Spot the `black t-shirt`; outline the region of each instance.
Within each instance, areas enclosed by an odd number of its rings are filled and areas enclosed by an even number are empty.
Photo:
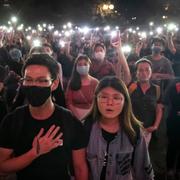
[[[163,99],[163,103],[169,107],[169,111],[167,119],[167,131],[168,135],[172,136],[178,141],[180,141],[180,129],[179,131],[180,123],[180,79],[178,79],[173,82],[172,83],[168,88]]]
[[[147,90],[145,94],[144,93],[138,83],[137,82],[137,87],[131,94],[131,99],[134,115],[135,113],[136,118],[137,118],[141,121],[142,121],[145,128],[152,126],[156,117],[156,107],[158,103],[161,103],[161,98],[157,99],[157,90],[155,85],[153,84],[151,84],[150,88]]]
[[[72,150],[75,150],[83,148],[87,146],[87,140],[82,127],[81,123],[73,117],[69,111],[63,108],[56,105],[54,113],[46,120],[37,120],[32,117],[27,106],[22,107],[17,109],[12,113],[5,117],[0,127],[0,147],[8,148],[9,149],[13,149],[15,156],[19,156],[25,153],[31,149],[33,140],[36,135],[37,135],[41,128],[45,128],[45,134],[52,124],[60,126],[60,130],[63,134],[63,146],[58,147],[46,154],[42,155],[36,159],[27,167],[17,173],[18,180],[47,179],[60,180],[58,179],[66,180],[70,180],[69,173],[69,163],[71,156]]]
[[[103,129],[102,130],[102,135],[105,140],[106,140],[107,144],[106,154],[104,158],[104,163],[101,173],[100,180],[105,180],[106,178],[106,171],[108,159],[109,145],[112,140],[114,140],[114,139],[117,134],[118,133],[112,133],[108,132]]]

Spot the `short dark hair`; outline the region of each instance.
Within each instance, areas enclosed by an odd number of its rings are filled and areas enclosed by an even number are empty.
[[[103,43],[99,43],[99,42],[95,44],[94,45],[93,50],[94,52],[97,47],[102,47],[105,51],[106,49],[106,48],[104,44]]]
[[[156,42],[160,42],[164,47],[165,45],[166,44],[164,39],[160,37],[153,37],[152,42],[151,40],[151,45],[152,45]]]
[[[59,67],[57,62],[51,57],[47,54],[31,54],[33,55],[29,56],[24,65],[22,69],[22,75],[24,75],[25,70],[28,66],[33,65],[41,65],[47,67],[51,75],[52,79],[56,79],[59,71]]]
[[[151,61],[145,58],[141,58],[143,59],[140,59],[135,63],[136,71],[138,66],[140,63],[148,63],[150,66],[152,70],[152,65]]]

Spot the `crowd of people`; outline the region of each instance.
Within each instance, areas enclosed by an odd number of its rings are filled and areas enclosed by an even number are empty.
[[[63,40],[49,32],[32,35],[39,39],[40,44],[33,44],[33,40],[27,40],[23,32],[14,30],[11,34],[0,30],[0,179],[24,180],[41,179],[59,179],[68,180],[72,179],[83,180],[89,179],[96,180],[155,180],[180,180],[180,141],[179,137],[180,109],[180,34],[169,32],[147,37],[140,38],[137,34],[126,31],[120,33],[117,29],[114,36],[107,36],[102,29],[82,37],[82,33],[77,32]],[[122,48],[126,43],[131,45],[133,51],[126,53]]]

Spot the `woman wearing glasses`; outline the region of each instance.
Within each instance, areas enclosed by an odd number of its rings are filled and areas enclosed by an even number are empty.
[[[152,168],[150,161],[146,143],[141,131],[141,124],[135,117],[132,112],[131,102],[129,96],[128,91],[125,85],[122,81],[115,77],[106,77],[101,80],[95,92],[93,108],[91,112],[86,119],[84,125],[88,133],[89,143],[87,149],[87,157],[90,169],[90,175],[92,180],[153,180],[154,176]]]

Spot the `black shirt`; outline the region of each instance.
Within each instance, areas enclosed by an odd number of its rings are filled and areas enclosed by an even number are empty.
[[[180,79],[178,79],[173,82],[172,83],[168,88],[163,99],[163,103],[169,107],[169,111],[167,119],[167,132],[169,136],[173,136],[177,141],[180,141],[180,129],[179,131],[180,123]]]
[[[39,121],[33,118],[30,113],[28,106],[25,106],[17,109],[6,117],[1,124],[0,129],[0,147],[8,148],[9,149],[13,149],[15,156],[19,156],[25,153],[31,149],[33,140],[36,135],[37,135],[41,128],[45,128],[45,134],[52,124],[55,124],[56,126],[60,126],[60,130],[63,134],[63,146],[60,146],[34,160],[30,165],[17,173],[18,180],[47,179],[60,180],[58,179],[66,180],[70,180],[69,171],[69,163],[71,155],[72,150],[80,149],[87,146],[87,141],[84,135],[84,132],[81,124],[78,120],[74,119],[70,112],[62,107],[56,106],[54,112],[48,119]]]
[[[137,88],[132,92],[130,96],[131,96],[132,105],[133,111],[137,119],[143,122],[145,128],[146,128],[153,125],[154,121],[156,117],[156,107],[159,102],[160,104],[160,99],[157,99],[157,92],[156,85],[152,84],[151,84],[149,89],[147,90],[145,94],[144,93],[138,83],[137,84]]]
[[[106,152],[104,159],[104,163],[100,178],[100,180],[105,180],[106,178],[106,170],[108,159],[109,146],[110,142],[114,139],[117,134],[118,133],[112,133],[108,132],[103,129],[102,130],[102,134],[103,138],[107,141],[107,145]]]

